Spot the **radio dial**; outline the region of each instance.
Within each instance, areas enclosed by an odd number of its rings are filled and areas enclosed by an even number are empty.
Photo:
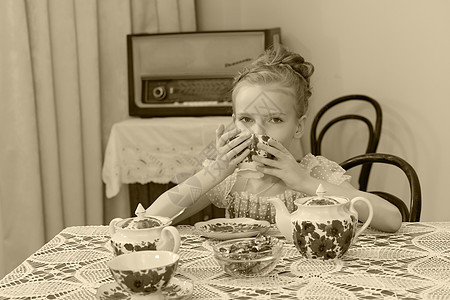
[[[166,91],[165,87],[161,86],[159,86],[153,89],[153,95],[154,99],[159,100],[164,100],[167,94]]]

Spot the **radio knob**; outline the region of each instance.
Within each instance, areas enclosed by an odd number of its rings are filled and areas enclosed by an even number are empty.
[[[153,95],[154,99],[159,100],[164,100],[166,96],[166,91],[165,87],[161,86],[160,86],[153,88]]]

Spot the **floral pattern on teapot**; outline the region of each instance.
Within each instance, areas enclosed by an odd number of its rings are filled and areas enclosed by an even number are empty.
[[[350,222],[346,220],[332,220],[331,222],[323,223],[317,223],[308,221],[294,222],[295,229],[294,232],[294,243],[299,252],[305,257],[318,258],[325,260],[339,258],[348,250],[354,237],[356,227],[353,225],[356,221],[354,216],[352,214]]]

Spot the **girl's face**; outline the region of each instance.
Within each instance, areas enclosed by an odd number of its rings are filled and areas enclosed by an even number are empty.
[[[280,87],[276,85],[247,85],[243,84],[235,91],[234,98],[234,118],[236,126],[243,131],[247,130],[254,134],[267,135],[279,141],[285,147],[289,150],[294,139],[299,139],[303,134],[305,116],[299,118],[296,109],[296,101],[293,88]]]

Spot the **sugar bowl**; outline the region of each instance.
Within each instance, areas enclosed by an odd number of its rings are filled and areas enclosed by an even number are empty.
[[[180,246],[180,236],[178,231],[175,227],[171,225],[172,219],[160,216],[146,216],[144,209],[140,203],[136,210],[136,217],[123,219],[119,218],[112,219],[109,226],[111,237],[111,245],[116,256],[126,253],[147,250],[161,250],[177,252]]]

